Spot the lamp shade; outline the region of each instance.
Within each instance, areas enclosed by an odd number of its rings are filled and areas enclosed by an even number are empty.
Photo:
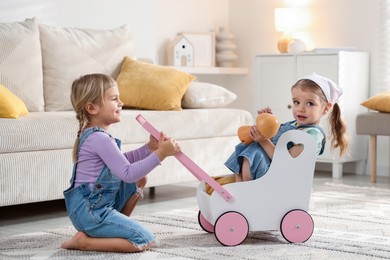
[[[298,30],[304,27],[305,26],[304,15],[301,9],[297,8],[276,8],[275,11],[275,27],[276,31],[288,33]]]

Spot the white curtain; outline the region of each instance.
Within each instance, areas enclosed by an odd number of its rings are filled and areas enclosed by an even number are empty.
[[[375,63],[373,67],[377,67],[376,74],[376,81],[375,92],[380,92],[386,90],[390,90],[390,0],[380,0],[378,13],[379,15],[377,33],[378,37],[376,50],[374,54]]]

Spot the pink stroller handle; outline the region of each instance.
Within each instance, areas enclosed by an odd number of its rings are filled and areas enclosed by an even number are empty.
[[[234,197],[228,192],[217,182],[187,156],[181,151],[175,155],[176,159],[184,166],[200,181],[204,181],[208,184],[228,202]],[[160,137],[160,132],[149,123],[142,115],[137,115],[136,119],[143,127],[145,129],[153,136],[157,139],[161,138]]]

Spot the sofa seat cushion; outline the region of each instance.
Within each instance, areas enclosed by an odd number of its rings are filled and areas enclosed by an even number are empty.
[[[122,121],[111,126],[109,131],[114,136],[122,140],[122,144],[140,144],[145,143],[150,136],[135,119],[138,114],[142,114],[145,118],[158,129],[177,140],[220,137],[237,135],[237,127],[246,124],[253,124],[253,119],[250,113],[243,110],[222,108],[220,109],[187,109],[180,111],[122,110]],[[78,124],[73,111],[64,111],[60,112],[33,112],[16,120],[12,119],[0,118],[0,153],[6,153],[45,150],[68,149],[73,147],[74,142],[78,128]]]

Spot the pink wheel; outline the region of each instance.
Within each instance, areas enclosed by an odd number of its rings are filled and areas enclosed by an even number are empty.
[[[222,244],[226,246],[235,246],[241,244],[246,238],[248,234],[249,230],[249,225],[245,217],[241,214],[237,212],[227,212],[221,215],[216,221],[214,229],[215,235],[218,241]]]
[[[314,222],[311,216],[306,211],[302,210],[292,210],[285,214],[286,215],[282,218],[280,229],[283,236],[288,242],[293,243],[301,243],[307,241],[311,236],[313,232],[314,228]]]
[[[202,211],[199,211],[198,216],[198,222],[202,229],[207,232],[210,233],[214,233],[214,227],[211,223],[206,220],[201,212]]]

